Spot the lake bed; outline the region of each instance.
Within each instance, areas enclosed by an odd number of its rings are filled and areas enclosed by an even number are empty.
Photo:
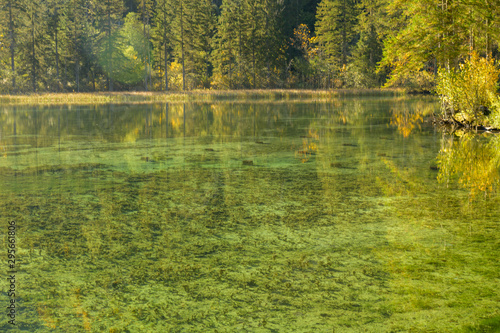
[[[18,291],[18,329],[32,331],[191,332],[481,332],[500,328],[498,246],[500,141],[497,136],[440,133],[427,120],[440,106],[434,98],[370,97],[314,102],[169,103],[91,106],[9,106],[0,108],[0,164],[2,224],[14,219],[17,224]],[[0,320],[0,329],[11,329],[5,315]],[[0,282],[1,290],[7,290],[7,281]]]

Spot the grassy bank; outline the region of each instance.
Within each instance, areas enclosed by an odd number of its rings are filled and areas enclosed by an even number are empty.
[[[406,94],[403,89],[339,89],[337,90],[234,90],[228,91],[206,90],[197,90],[186,92],[110,92],[106,93],[102,92],[94,93],[52,93],[21,95],[0,95],[0,104],[17,105],[50,104],[87,104],[128,103],[161,102],[203,102],[237,100],[235,101],[256,100],[294,100],[296,99],[317,100],[342,97],[343,96],[397,96]]]

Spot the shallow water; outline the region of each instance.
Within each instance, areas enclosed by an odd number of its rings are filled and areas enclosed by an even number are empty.
[[[17,329],[13,329],[6,314],[0,317],[0,330],[50,332],[343,332],[494,332],[500,328],[499,289],[499,193],[500,140],[495,135],[443,134],[426,121],[439,106],[435,99],[387,98],[370,97],[323,102],[283,103],[150,104],[72,107],[0,107],[0,206],[3,249],[7,248],[8,221],[16,220],[16,275]],[[8,280],[1,280],[2,304],[7,304]]]

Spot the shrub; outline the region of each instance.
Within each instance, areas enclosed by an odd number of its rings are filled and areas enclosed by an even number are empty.
[[[489,124],[493,127],[497,129],[500,129],[500,96],[498,96],[494,94],[492,94],[490,98],[492,102],[491,109],[491,113],[489,117]]]
[[[479,57],[474,51],[464,63],[460,65],[458,70],[452,70],[441,68],[438,73],[436,91],[441,97],[444,118],[452,117],[466,123],[473,125],[485,125],[492,122],[493,118],[499,118],[498,112],[500,112],[497,94],[499,70],[494,61]],[[490,118],[486,117],[487,113],[491,113]]]

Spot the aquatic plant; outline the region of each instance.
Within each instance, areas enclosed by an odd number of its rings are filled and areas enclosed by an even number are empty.
[[[194,111],[183,136],[183,105],[173,106],[165,119],[165,104],[146,109],[126,105],[111,112],[106,108],[85,113],[85,109],[75,108],[60,120],[68,126],[68,134],[61,136],[61,146],[50,134],[54,127],[41,126],[55,119],[54,112],[40,110],[39,125],[30,127],[28,113],[26,124],[25,134],[38,130],[45,134],[26,138],[10,134],[12,121],[0,141],[5,150],[0,171],[0,211],[19,220],[19,250],[24,261],[21,274],[23,310],[18,319],[38,332],[64,331],[141,332],[282,331],[286,332],[329,331],[459,331],[466,327],[487,327],[483,319],[495,317],[497,292],[497,257],[496,244],[499,198],[494,192],[485,199],[482,195],[468,206],[468,191],[450,182],[449,188],[436,182],[435,157],[440,148],[424,123],[405,139],[390,126],[386,111],[397,102],[370,98],[354,102],[349,100],[293,105],[263,104],[216,104]],[[317,145],[310,163],[302,163],[293,155],[305,143]],[[122,137],[139,129],[134,142],[122,141]],[[0,321],[0,331],[9,329],[4,316]],[[103,129],[91,124],[108,122],[114,125]],[[246,159],[254,161],[255,166],[242,166]],[[5,290],[6,279],[0,281],[0,287]],[[5,238],[0,238],[0,246],[6,247]],[[93,126],[77,121],[79,116]]]

